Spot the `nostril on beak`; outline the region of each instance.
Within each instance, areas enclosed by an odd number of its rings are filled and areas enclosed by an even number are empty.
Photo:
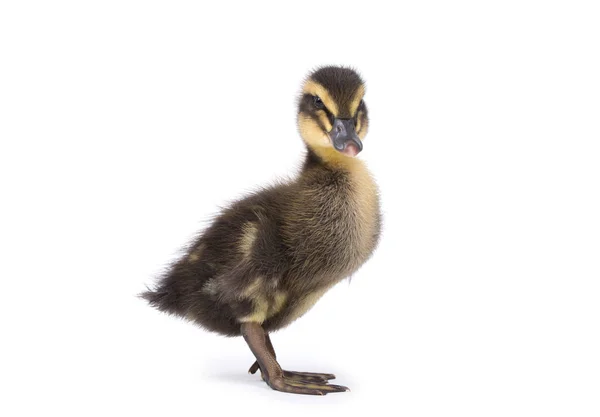
[[[343,131],[343,127],[342,125],[338,125],[337,127],[336,125],[336,130],[339,134],[340,133]]]

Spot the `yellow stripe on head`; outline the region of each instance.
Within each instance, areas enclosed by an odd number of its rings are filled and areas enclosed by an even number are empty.
[[[331,97],[327,90],[321,85],[312,80],[308,80],[304,86],[303,91],[304,93],[319,97],[327,108],[333,115],[337,117],[339,111],[336,103]]]
[[[365,92],[365,90],[364,85],[361,85],[357,90],[351,103],[349,108],[350,112],[350,115],[354,116],[355,115],[359,105],[364,96]]]

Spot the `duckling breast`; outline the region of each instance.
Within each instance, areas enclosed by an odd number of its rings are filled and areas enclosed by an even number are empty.
[[[380,218],[378,193],[376,185],[364,164],[357,160],[357,165],[350,170],[318,170],[306,178],[299,186],[289,203],[288,214],[283,229],[284,238],[293,255],[291,275],[297,274],[316,281],[317,287],[322,287],[328,279],[335,282],[353,273],[370,257],[378,242],[380,230]]]

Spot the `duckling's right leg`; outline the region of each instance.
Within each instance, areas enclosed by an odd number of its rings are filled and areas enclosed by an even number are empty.
[[[256,358],[259,365],[265,381],[272,389],[280,391],[299,394],[322,395],[332,392],[343,392],[349,390],[344,386],[332,385],[325,382],[312,382],[293,379],[285,375],[282,369],[271,352],[267,342],[267,335],[259,323],[248,322],[250,323],[243,323],[241,328],[243,336]]]

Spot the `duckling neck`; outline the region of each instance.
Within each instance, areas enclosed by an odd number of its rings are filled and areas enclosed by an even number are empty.
[[[351,172],[364,165],[360,159],[347,156],[331,148],[326,148],[315,150],[308,146],[307,147],[307,154],[304,166],[305,171],[312,168],[317,168],[319,167],[332,169],[336,171],[344,171]]]

